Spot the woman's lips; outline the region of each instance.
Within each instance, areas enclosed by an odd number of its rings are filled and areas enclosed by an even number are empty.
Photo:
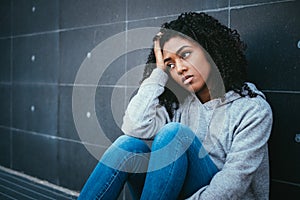
[[[187,75],[182,78],[183,84],[188,85],[186,84],[190,84],[193,79],[193,76],[191,75]]]

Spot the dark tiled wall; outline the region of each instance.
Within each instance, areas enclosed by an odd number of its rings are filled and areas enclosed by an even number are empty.
[[[46,1],[24,0],[2,0],[0,4],[0,63],[1,67],[0,80],[0,165],[11,168],[71,189],[79,191],[98,160],[88,152],[84,145],[100,157],[107,145],[101,145],[91,137],[82,138],[77,134],[72,109],[72,93],[74,88],[84,93],[85,97],[95,92],[96,106],[86,107],[87,102],[79,102],[83,109],[78,115],[86,125],[83,131],[90,135],[97,135],[97,127],[88,125],[98,120],[102,130],[111,141],[121,134],[119,127],[123,113],[130,95],[136,88],[141,75],[126,81],[133,84],[129,86],[119,81],[128,70],[145,62],[148,51],[143,49],[120,56],[111,63],[97,84],[89,84],[89,81],[74,85],[76,75],[83,61],[93,56],[93,49],[99,44],[115,34],[135,28],[160,25],[165,21],[173,19],[183,11],[204,11],[216,17],[224,24],[238,30],[243,40],[248,44],[249,76],[266,94],[274,112],[274,126],[270,143],[270,155],[272,182],[271,197],[280,195],[286,192],[299,192],[300,176],[300,150],[295,138],[300,132],[297,114],[300,110],[299,104],[300,96],[300,60],[300,8],[299,1],[287,0],[187,0],[122,0],[56,0]],[[126,48],[132,41],[125,35],[123,42],[116,45],[116,49]],[[112,96],[116,99],[112,102]]]

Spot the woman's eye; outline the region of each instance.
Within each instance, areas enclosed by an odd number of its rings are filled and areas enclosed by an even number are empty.
[[[192,53],[190,52],[183,52],[181,55],[182,58],[186,58]]]
[[[168,62],[167,67],[171,69],[175,67],[175,64],[171,63],[169,63]]]

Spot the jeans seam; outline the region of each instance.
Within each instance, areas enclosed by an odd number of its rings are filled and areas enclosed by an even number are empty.
[[[124,166],[126,162],[135,156],[140,156],[146,158],[148,157],[141,155],[140,155],[135,152],[131,152],[129,155],[124,158],[120,165],[118,165],[118,166],[115,173],[113,174],[111,179],[107,182],[109,183],[107,187],[103,190],[99,191],[99,192],[96,196],[96,200],[101,199],[111,186],[114,181],[119,173],[120,173],[121,170],[118,169],[120,169]]]
[[[168,173],[168,177],[170,177],[171,171],[173,170],[175,163],[175,161],[173,161],[172,164],[172,166]],[[178,151],[178,146],[177,144],[176,149],[175,158],[179,159],[177,158],[178,154],[179,150]],[[169,178],[166,184],[166,186],[169,184],[170,181]],[[166,187],[165,187],[163,192],[161,193],[164,194],[165,192],[167,187]],[[161,195],[159,199],[160,199],[165,195]]]

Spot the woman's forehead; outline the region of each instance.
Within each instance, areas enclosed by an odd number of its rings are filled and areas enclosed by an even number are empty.
[[[164,52],[172,53],[176,53],[179,49],[183,47],[183,46],[193,48],[198,48],[202,49],[200,45],[197,43],[185,38],[178,36],[176,36],[169,39],[169,40],[165,42],[163,47],[162,48]]]
[[[166,41],[163,47],[163,50],[169,51],[176,50],[182,46],[183,45],[190,46],[194,46],[194,44],[190,41],[184,38],[178,36],[170,38],[168,41]]]

